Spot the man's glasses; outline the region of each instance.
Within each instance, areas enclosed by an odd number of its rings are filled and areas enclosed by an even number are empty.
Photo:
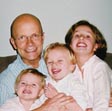
[[[28,36],[24,35],[16,38],[15,40],[19,41],[20,42],[24,42],[28,40],[30,37],[30,39],[36,41],[34,40],[39,40],[41,38],[42,34],[37,34],[35,33],[30,36]]]

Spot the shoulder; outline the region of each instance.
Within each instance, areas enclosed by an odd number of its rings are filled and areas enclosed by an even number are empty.
[[[70,86],[73,87],[79,86],[82,85],[82,84],[78,76],[74,76],[76,75],[73,73],[69,74],[69,76],[67,77],[67,81]]]
[[[18,97],[14,97],[14,98],[9,99],[0,107],[0,111],[2,110],[4,111],[8,111],[7,110],[16,108],[17,105],[18,107],[19,100],[18,102]],[[3,110],[3,109],[4,109],[5,110]]]
[[[0,73],[0,77],[1,81],[0,82],[6,81],[4,82],[15,79],[16,77],[22,69],[21,66],[22,68],[20,61],[19,63],[19,58],[17,57],[15,61],[8,65],[8,66],[4,71]]]
[[[11,56],[6,56],[0,57],[0,73],[8,67],[8,65],[15,61],[15,60],[17,57],[17,55],[9,55]]]
[[[105,81],[107,77],[109,79],[112,73],[112,71],[108,64],[107,63],[96,56],[95,55],[94,60],[91,68],[93,71],[92,72],[93,76],[95,79],[100,78],[105,78]]]
[[[42,56],[39,62],[39,65],[38,70],[47,76],[49,76],[45,62],[43,56]]]
[[[105,68],[109,69],[110,68],[107,63],[95,55],[92,57],[91,57],[87,64],[88,64],[88,67],[91,67],[93,69],[99,69],[97,68],[101,69],[104,68],[105,70]]]

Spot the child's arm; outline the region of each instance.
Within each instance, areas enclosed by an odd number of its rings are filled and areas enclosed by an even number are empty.
[[[87,108],[86,111],[93,111],[92,108]]]
[[[110,95],[109,107],[112,107],[112,88],[111,88],[110,92],[111,90]]]
[[[112,97],[110,97],[109,106],[110,107],[112,107]]]

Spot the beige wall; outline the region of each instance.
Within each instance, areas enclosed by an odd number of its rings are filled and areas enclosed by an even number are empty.
[[[81,19],[86,19],[88,20],[97,26],[102,32],[105,36],[107,41],[108,47],[108,52],[112,52],[112,6],[112,0],[0,0],[0,50],[0,56],[10,55],[15,54],[15,52],[12,48],[9,42],[10,32],[10,25],[13,19],[18,15],[22,13],[31,13],[39,17],[42,23],[45,34],[45,40],[44,47],[48,44],[55,41],[59,41],[64,42],[64,37],[68,29],[72,24]]]

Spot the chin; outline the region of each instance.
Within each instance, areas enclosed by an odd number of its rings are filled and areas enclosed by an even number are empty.
[[[33,57],[32,57],[28,57],[23,59],[26,61],[33,61],[37,59]]]
[[[34,55],[27,55],[27,59],[33,60],[38,59],[41,57],[37,56],[37,54]]]
[[[31,57],[33,58],[28,58],[29,60],[34,61],[39,60],[36,58]]]

